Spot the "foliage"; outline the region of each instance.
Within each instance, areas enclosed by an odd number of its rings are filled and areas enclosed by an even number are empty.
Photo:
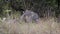
[[[57,13],[59,14],[60,12],[57,10],[58,9],[58,1],[57,0],[0,0],[0,16],[5,14],[3,14],[5,11],[4,10],[12,10],[12,12],[14,12],[15,13],[15,10],[16,12],[19,11],[20,12],[23,13],[23,11],[27,9],[33,10],[34,12],[38,13],[39,16],[41,17],[44,17],[44,14],[45,14],[45,16],[48,16],[48,12],[50,16],[50,13],[54,13],[55,12],[56,15]],[[57,11],[58,11],[58,12]],[[57,12],[57,13],[56,12]],[[53,14],[52,15],[53,15]]]

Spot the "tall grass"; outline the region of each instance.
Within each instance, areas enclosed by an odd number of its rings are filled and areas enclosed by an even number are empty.
[[[10,19],[3,21],[0,20],[0,34],[60,34],[60,25],[59,27],[60,24],[54,21],[54,18],[45,19],[44,17],[44,19],[40,19],[39,22],[40,23],[28,23],[22,22],[18,22],[18,19]]]

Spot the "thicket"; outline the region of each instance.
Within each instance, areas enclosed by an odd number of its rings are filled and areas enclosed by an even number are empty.
[[[0,17],[6,17],[10,15],[11,16],[13,14],[19,13],[20,15],[24,13],[22,12],[27,9],[33,10],[35,12],[41,17],[58,17],[60,13],[60,4],[59,6],[60,2],[59,4],[58,0],[0,0]]]

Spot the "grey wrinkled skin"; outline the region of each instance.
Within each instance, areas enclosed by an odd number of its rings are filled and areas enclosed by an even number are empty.
[[[20,16],[21,21],[30,22],[34,22],[32,21],[37,22],[38,22],[39,18],[37,13],[34,13],[34,12],[30,10],[26,10],[21,17]]]

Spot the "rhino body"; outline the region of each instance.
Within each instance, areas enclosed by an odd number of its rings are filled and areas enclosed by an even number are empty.
[[[26,10],[22,15],[20,18],[22,21],[29,22],[34,22],[32,21],[36,22],[40,19],[39,18],[38,14],[30,10]]]

